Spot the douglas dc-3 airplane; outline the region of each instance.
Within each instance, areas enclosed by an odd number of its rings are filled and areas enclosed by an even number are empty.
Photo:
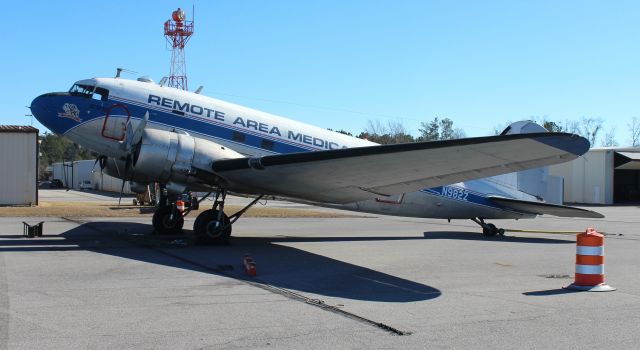
[[[160,201],[153,217],[153,225],[157,233],[181,233],[185,214],[176,208],[175,199],[185,191],[201,191],[215,193],[213,208],[199,213],[192,230],[201,242],[226,242],[230,236],[232,223],[263,196],[363,212],[412,217],[473,220],[482,227],[484,235],[491,236],[505,232],[484,220],[530,218],[543,214],[576,217],[604,217],[598,213],[545,201],[549,194],[548,175],[545,166],[575,159],[589,149],[589,143],[584,137],[563,133],[549,133],[539,125],[526,121],[514,123],[498,136],[390,145],[382,145],[193,93],[157,84],[149,79],[128,80],[117,78],[95,78],[77,81],[68,92],[46,93],[34,99],[30,107],[34,116],[46,127],[101,155],[98,159],[106,174],[131,181],[132,191],[144,191],[151,182],[163,183],[168,195]],[[227,192],[257,197],[247,207],[230,217],[223,212]]]

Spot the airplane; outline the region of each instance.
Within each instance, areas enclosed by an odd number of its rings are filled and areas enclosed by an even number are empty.
[[[529,120],[512,123],[500,135],[439,141],[383,145],[209,97],[200,94],[158,84],[148,78],[124,79],[117,74],[115,78],[95,78],[79,80],[66,92],[46,93],[33,99],[30,107],[33,115],[47,128],[100,155],[97,160],[108,175],[130,181],[132,192],[142,192],[151,183],[162,183],[166,192],[155,211],[152,221],[156,234],[180,234],[189,210],[181,212],[175,202],[185,190],[214,193],[213,208],[201,212],[194,221],[193,233],[200,243],[227,243],[231,234],[232,225],[248,209],[262,198],[276,198],[334,208],[370,213],[422,218],[471,219],[481,227],[485,236],[504,235],[504,230],[484,220],[533,218],[545,214],[558,216],[600,218],[604,216],[597,212],[568,206],[544,199],[563,197],[550,191],[547,166],[572,160],[585,153],[591,146],[586,138],[566,133],[551,133]],[[256,198],[233,216],[224,212],[227,192]]]

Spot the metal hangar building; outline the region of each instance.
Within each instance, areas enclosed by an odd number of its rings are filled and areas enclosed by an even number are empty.
[[[581,157],[569,162],[550,166],[549,175],[564,177],[564,203],[613,205],[617,204],[635,204],[640,203],[640,148],[624,148],[614,147],[612,148],[593,148]]]
[[[0,205],[38,205],[38,192],[37,188],[38,180],[38,157],[39,149],[38,136],[39,130],[30,126],[4,125],[0,125],[0,164],[3,164],[0,168]]]

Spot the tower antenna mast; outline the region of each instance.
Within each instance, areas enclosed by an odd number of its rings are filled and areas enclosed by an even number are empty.
[[[171,18],[164,23],[164,34],[168,44],[172,46],[172,54],[170,72],[167,86],[173,87],[179,89],[188,90],[185,55],[184,50],[185,46],[194,32],[194,20],[187,21],[185,12],[179,8],[173,12]]]

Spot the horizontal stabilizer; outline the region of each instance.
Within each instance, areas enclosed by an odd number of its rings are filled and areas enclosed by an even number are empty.
[[[507,208],[522,212],[526,212],[541,215],[546,214],[561,217],[572,217],[595,218],[604,218],[604,215],[594,211],[584,209],[561,205],[512,199],[500,197],[490,197],[491,200]]]

